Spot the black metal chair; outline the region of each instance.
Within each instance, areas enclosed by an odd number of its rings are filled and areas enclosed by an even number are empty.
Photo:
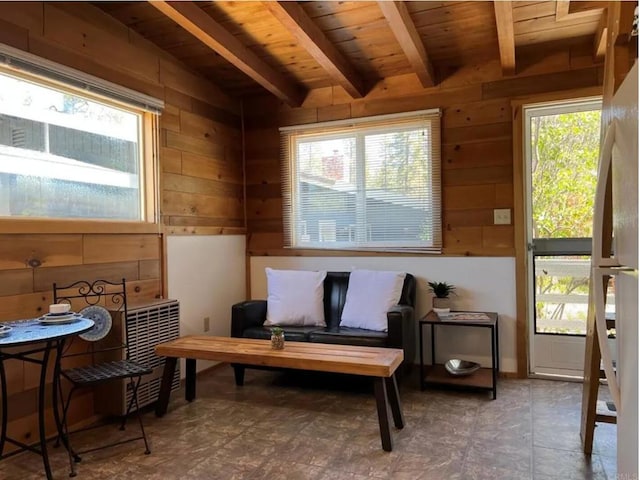
[[[72,309],[97,322],[93,329],[79,336],[86,342],[86,351],[64,354],[61,359],[79,356],[89,356],[91,361],[87,365],[68,369],[61,368],[60,375],[70,382],[71,386],[65,402],[61,382],[59,382],[59,392],[62,406],[61,439],[69,451],[70,476],[76,476],[75,463],[82,461],[79,455],[137,440],[144,440],[145,454],[149,454],[150,450],[139,408],[137,395],[142,376],[152,373],[152,369],[129,360],[129,340],[127,324],[127,300],[125,278],[120,282],[112,282],[104,280],[89,281],[80,281],[64,286],[53,283],[53,295],[54,303],[69,303]],[[76,452],[71,446],[70,435],[67,425],[67,415],[73,394],[79,389],[95,387],[109,382],[125,381],[129,380],[127,387],[131,393],[127,408],[120,425],[120,430],[124,430],[126,422],[134,406],[142,435]],[[121,334],[107,336],[113,321],[112,312],[119,313]]]

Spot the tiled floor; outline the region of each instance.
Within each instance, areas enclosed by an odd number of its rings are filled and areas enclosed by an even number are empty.
[[[141,441],[86,455],[77,467],[79,479],[322,479],[423,479],[427,480],[484,479],[615,479],[615,426],[604,425],[597,427],[593,455],[589,458],[581,453],[579,430],[581,395],[581,384],[538,380],[500,380],[497,401],[490,400],[489,394],[438,390],[419,391],[416,381],[405,381],[400,390],[406,426],[402,431],[393,430],[394,448],[390,453],[381,449],[374,397],[365,384],[348,380],[346,384],[330,377],[248,370],[245,387],[236,388],[230,367],[222,367],[198,378],[198,398],[192,403],[185,403],[181,392],[174,393],[166,416],[158,420],[151,411],[144,415],[153,453],[146,457]],[[20,480],[43,478],[41,460],[33,454],[24,453],[0,462],[0,480]],[[107,440],[121,434],[114,425],[79,434],[75,437],[77,445]],[[68,468],[64,449],[51,449],[55,478],[67,478]],[[136,424],[130,423],[131,434]]]

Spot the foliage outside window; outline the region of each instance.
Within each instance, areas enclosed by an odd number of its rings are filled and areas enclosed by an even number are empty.
[[[535,280],[535,313],[537,333],[586,334],[586,322],[590,260],[588,255],[592,233],[593,211],[599,153],[601,112],[599,101],[586,101],[530,108],[528,131],[530,135],[532,238],[544,240],[566,254],[547,255],[534,252]],[[586,248],[575,248],[587,244]]]
[[[438,110],[357,120],[333,122],[282,129],[284,176],[283,180],[284,216],[286,246],[298,248],[396,250],[411,250],[437,252],[441,250],[440,118]]]
[[[146,122],[155,122],[154,115],[137,108],[86,93],[39,76],[2,68],[0,72],[0,217],[52,219],[82,219],[138,222],[155,220],[153,208],[153,182],[149,159],[152,146],[144,144],[153,142]]]

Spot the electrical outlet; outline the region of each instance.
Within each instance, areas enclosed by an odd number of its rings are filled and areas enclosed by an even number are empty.
[[[494,209],[494,225],[511,225],[511,213],[510,209]]]
[[[205,317],[204,320],[204,332],[208,332],[210,329],[210,319],[209,317]]]

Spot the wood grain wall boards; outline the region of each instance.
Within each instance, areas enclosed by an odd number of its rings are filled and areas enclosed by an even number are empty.
[[[9,235],[0,235],[0,270],[21,269],[29,266],[29,261],[38,261],[42,266],[49,267],[67,265],[76,265],[82,263],[82,235]]]
[[[18,295],[33,292],[33,272],[31,268],[22,269],[0,270],[0,296]]]
[[[159,149],[161,185],[174,190],[208,194],[217,199],[233,198],[235,203],[241,203],[242,165],[238,151],[240,147],[240,102],[221,93],[217,87],[194,73],[133,31],[90,4],[44,4],[39,1],[15,4],[0,3],[1,41],[51,60],[118,84],[164,100],[166,107],[159,120],[160,136],[170,141]],[[116,281],[126,277],[129,304],[151,300],[163,295],[161,237],[157,234],[119,234],[102,229],[102,235],[88,229],[85,233],[44,234],[31,222],[24,222],[24,230],[13,227],[0,235],[0,321],[37,317],[45,313],[52,302],[52,286],[54,282],[65,284],[81,279],[92,280],[103,278]],[[235,234],[245,226],[242,208],[224,205],[211,215],[166,216],[162,221],[188,225],[193,234]],[[27,368],[20,362],[9,362],[9,402],[19,403],[32,393],[38,369]],[[20,418],[10,420],[9,433],[30,443],[37,439],[37,417],[30,403],[26,403]],[[93,416],[92,396],[89,392],[72,405],[71,423],[84,423]],[[188,208],[190,198],[173,198],[170,203],[177,212]]]
[[[95,264],[154,259],[160,259],[160,242],[158,236],[148,235],[89,235],[85,237],[83,244],[83,257],[84,263]]]
[[[161,278],[161,260],[159,257],[158,259],[140,260],[139,263],[139,276],[138,274],[140,280],[148,280],[157,279]]]
[[[88,264],[69,266],[34,269],[34,292],[45,292],[52,289],[53,282],[64,285],[83,280],[100,279],[117,282],[124,278],[129,281],[138,280],[138,261],[133,260],[123,262],[96,264]],[[116,245],[112,245],[110,249],[116,249]]]
[[[222,152],[221,158],[198,154],[194,154],[189,151],[181,151],[181,172],[182,176],[211,180],[224,183],[238,184],[242,184],[242,166],[239,162],[229,161],[225,161],[226,154],[225,149],[221,147],[217,150]]]
[[[444,255],[515,255],[514,225],[493,226],[493,208],[514,208],[513,128],[511,103],[514,98],[543,91],[580,92],[583,86],[599,86],[598,65],[591,62],[576,69],[571,63],[571,50],[576,45],[569,45],[559,58],[540,55],[530,64],[536,67],[505,80],[502,75],[499,61],[480,63],[455,70],[435,88],[422,88],[416,80],[405,75],[385,79],[378,84],[365,99],[350,100],[336,88],[324,88],[311,92],[302,108],[292,109],[275,104],[269,99],[257,100],[245,108],[247,179],[247,249],[249,255],[316,255],[325,253],[283,249],[281,188],[278,126],[316,122],[322,108],[339,108],[354,118],[377,114],[394,113],[434,107],[442,109],[442,162]],[[338,250],[326,255],[341,255]],[[262,144],[266,148],[254,148]],[[353,252],[341,252],[349,256]]]
[[[163,190],[168,191],[172,191],[188,193],[194,193],[214,196],[225,197],[242,198],[243,193],[243,189],[242,185],[214,180],[170,173],[165,173],[162,178],[162,182]]]
[[[29,318],[39,317],[48,311],[48,307],[52,302],[51,283],[47,290],[41,292],[17,295],[4,296],[0,298],[0,317],[1,321],[8,321]]]
[[[447,175],[446,170],[468,169],[472,168],[493,166],[508,165],[512,165],[512,146],[510,136],[503,139],[492,140],[467,143],[452,143],[444,144],[442,150],[442,161],[443,175]]]
[[[33,412],[30,407],[37,404],[37,391],[33,389],[23,393],[9,397],[9,411],[13,413],[7,424],[7,434],[11,437],[28,444],[37,441],[39,428],[38,414]],[[68,409],[69,425],[87,424],[87,419],[96,420],[93,415],[93,398],[90,392],[80,392],[74,397],[74,401]],[[54,438],[56,431],[50,398],[45,411],[45,430],[48,438]],[[13,452],[18,448],[8,443],[5,447],[5,453]],[[13,416],[14,411],[18,412],[17,416]]]
[[[0,43],[6,44],[19,49],[27,50],[29,43],[29,34],[28,30],[2,20],[0,20]]]

